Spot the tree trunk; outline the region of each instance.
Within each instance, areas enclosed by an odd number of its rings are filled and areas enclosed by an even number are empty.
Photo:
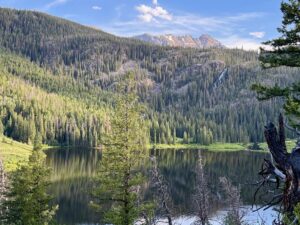
[[[282,182],[283,188],[280,198],[275,201],[275,196],[273,201],[269,202],[269,206],[270,205],[282,202],[283,208],[283,213],[292,213],[295,207],[300,201],[299,181],[300,175],[300,145],[297,144],[290,154],[289,152],[288,154],[285,142],[285,138],[284,123],[282,115],[279,115],[279,124],[278,133],[276,128],[273,123],[269,123],[265,128],[265,138],[269,148],[272,158],[272,160],[265,160],[264,166],[259,174],[263,176],[266,183],[270,180],[271,176],[276,178],[278,183],[277,188]]]

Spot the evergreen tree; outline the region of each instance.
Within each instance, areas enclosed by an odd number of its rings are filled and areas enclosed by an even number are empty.
[[[188,144],[189,143],[189,139],[188,134],[185,130],[183,136],[183,142],[184,144]]]
[[[262,49],[260,56],[260,60],[264,68],[278,67],[281,66],[296,67],[300,67],[300,0],[290,0],[287,2],[282,2],[281,6],[281,10],[283,14],[282,26],[277,30],[283,35],[276,39],[264,43],[270,45],[274,48],[271,51]],[[257,91],[259,100],[266,100],[275,97],[282,97],[286,99],[284,107],[286,114],[288,115],[292,125],[296,127],[300,127],[300,82],[296,82],[291,85],[283,88],[277,85],[272,87],[268,87],[258,84],[252,86],[253,89]]]
[[[34,138],[33,148],[34,150],[38,150],[42,149],[42,138],[40,134],[38,133],[37,132]]]
[[[0,120],[0,136],[1,138],[4,132],[4,129],[3,124],[1,118]]]
[[[47,189],[49,185],[49,177],[50,171],[45,164],[45,154],[39,149],[33,151],[32,155],[29,158],[28,164],[20,166],[10,177],[10,186],[8,189],[7,200],[4,204],[4,207],[8,210],[4,217],[5,224],[10,225],[47,225],[52,223],[57,207],[50,206],[51,197],[47,193]]]
[[[111,209],[106,214],[106,219],[108,223],[119,225],[131,225],[140,216],[138,211],[142,208],[139,204],[139,193],[140,187],[143,177],[138,171],[137,167],[145,157],[146,143],[148,139],[147,134],[147,128],[136,93],[136,88],[133,79],[133,74],[127,74],[124,82],[119,85],[120,94],[116,101],[115,109],[111,118],[111,125],[110,130],[102,141],[104,146],[102,159],[98,173],[99,185],[95,190],[95,194],[100,202],[106,203],[111,200],[112,204]]]

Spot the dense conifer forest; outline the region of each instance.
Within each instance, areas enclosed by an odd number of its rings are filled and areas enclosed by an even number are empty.
[[[33,143],[36,135],[40,135],[44,143],[52,145],[80,145],[97,146],[104,132],[109,129],[110,113],[114,99],[118,94],[116,85],[127,71],[133,71],[137,80],[140,99],[148,108],[146,116],[151,120],[149,133],[152,143],[165,143],[172,144],[180,140],[187,143],[209,144],[216,141],[229,142],[250,142],[263,141],[263,133],[258,132],[268,120],[272,120],[280,111],[282,104],[280,99],[263,102],[257,102],[255,92],[249,91],[253,83],[284,87],[296,81],[300,69],[284,67],[276,68],[265,71],[260,69],[257,52],[234,49],[195,49],[162,47],[127,38],[120,38],[101,31],[37,12],[0,9],[0,65],[1,99],[0,112],[1,118],[0,131],[7,136],[22,142]]]

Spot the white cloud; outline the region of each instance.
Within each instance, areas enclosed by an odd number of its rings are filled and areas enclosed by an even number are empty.
[[[98,11],[102,10],[102,7],[98,6],[96,6],[96,5],[92,7],[93,10],[97,10]]]
[[[248,34],[256,38],[263,38],[265,36],[265,32],[251,32]]]
[[[227,17],[228,20],[233,21],[245,21],[251,19],[253,19],[265,16],[265,13],[259,12],[251,12],[247,13],[240,13],[236,15]]]
[[[138,16],[142,21],[147,22],[151,22],[153,20],[153,16],[149,14],[142,14]]]
[[[158,0],[152,0],[152,2],[154,5],[158,5]]]
[[[157,6],[157,5],[153,7],[142,4],[142,5],[137,6],[136,9],[139,13],[138,18],[140,19],[144,22],[149,22],[156,21],[157,23],[157,19],[166,20],[170,21],[171,19],[172,21],[172,15],[166,10],[160,6]]]
[[[59,5],[65,4],[68,0],[55,0],[47,4],[44,8],[46,10],[48,10]]]

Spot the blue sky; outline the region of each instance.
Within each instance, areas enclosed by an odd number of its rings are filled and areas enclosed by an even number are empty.
[[[173,34],[180,35],[189,34],[195,37],[205,34],[209,34],[219,40],[228,47],[242,47],[245,49],[257,49],[261,42],[278,36],[276,28],[280,25],[282,15],[280,11],[280,4],[281,0],[0,0],[0,6],[5,7],[21,9],[28,9],[40,11],[53,15],[65,18],[85,25],[92,26],[116,35],[123,36],[131,36],[144,33],[157,34]]]

